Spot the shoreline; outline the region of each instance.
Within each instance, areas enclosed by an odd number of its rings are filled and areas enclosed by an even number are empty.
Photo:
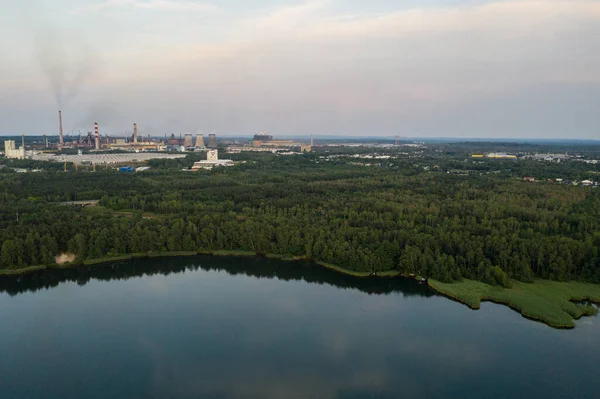
[[[523,317],[532,321],[543,323],[552,328],[559,329],[575,329],[575,321],[583,317],[597,314],[598,310],[590,306],[576,305],[573,301],[586,301],[600,305],[600,285],[572,282],[551,282],[543,279],[529,284],[516,282],[518,288],[505,289],[470,280],[448,284],[428,279],[427,287],[437,294],[475,310],[481,309],[481,302],[489,302],[508,307]],[[97,266],[116,262],[136,260],[140,259],[205,256],[260,258],[279,260],[289,262],[302,261],[314,264],[343,275],[359,278],[404,278],[420,281],[419,276],[405,275],[397,271],[384,272],[373,275],[368,272],[358,272],[346,269],[340,266],[302,256],[295,256],[287,254],[265,254],[252,251],[226,250],[208,251],[147,252],[95,259],[49,266],[32,266],[11,270],[0,270],[0,277],[16,277],[46,270],[61,270],[74,269],[84,266]],[[551,293],[552,287],[544,288],[549,285],[566,288],[556,294]],[[529,297],[522,297],[524,288],[537,288],[526,293]],[[575,295],[580,289],[583,294]],[[546,302],[552,300],[549,307]]]
[[[163,252],[150,252],[138,253],[86,260],[82,262],[70,262],[59,265],[43,266],[30,266],[18,269],[6,269],[0,270],[0,277],[5,276],[19,276],[34,273],[39,271],[56,269],[60,270],[69,269],[85,266],[93,266],[123,261],[127,261],[140,259],[203,256],[244,257],[262,258],[285,261],[287,262],[302,261],[315,264],[328,269],[345,275],[362,278],[373,277],[398,277],[415,278],[412,276],[407,276],[395,271],[390,271],[379,273],[374,276],[368,272],[358,272],[347,269],[340,266],[309,258],[305,256],[295,256],[288,254],[273,254],[269,253],[265,254],[252,251],[228,250],[220,250],[210,251],[185,251]]]
[[[463,304],[473,310],[480,310],[482,302],[488,302],[507,307],[518,313],[523,317],[529,320],[542,323],[552,328],[569,330],[576,327],[575,322],[583,317],[596,315],[599,311],[588,308],[579,307],[574,303],[585,301],[600,305],[600,286],[589,283],[567,282],[550,282],[555,285],[575,285],[595,288],[596,293],[589,293],[585,295],[577,295],[569,292],[554,294],[538,294],[535,298],[541,303],[550,302],[549,297],[554,303],[546,309],[539,309],[524,300],[523,293],[517,290],[489,286],[480,282],[473,283],[489,287],[489,292],[469,292],[462,295],[456,291],[461,283],[446,284],[433,280],[429,280],[428,285],[430,289],[442,296],[455,302]],[[521,283],[521,287],[527,286],[539,288],[545,280],[538,280],[532,283]]]

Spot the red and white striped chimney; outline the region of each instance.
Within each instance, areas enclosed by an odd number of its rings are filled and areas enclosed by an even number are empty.
[[[95,149],[98,150],[100,149],[100,142],[99,131],[99,127],[97,122],[95,122],[94,125],[94,129],[95,145]]]

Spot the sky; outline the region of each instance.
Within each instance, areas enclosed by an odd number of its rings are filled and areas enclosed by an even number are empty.
[[[65,132],[88,132],[97,120],[103,133],[118,135],[131,131],[135,121],[143,134],[215,132],[220,135],[247,135],[262,131],[275,135],[311,135],[496,138],[600,138],[600,0],[585,0],[141,0],[0,0],[0,134],[56,134],[58,130],[57,111],[62,108]]]

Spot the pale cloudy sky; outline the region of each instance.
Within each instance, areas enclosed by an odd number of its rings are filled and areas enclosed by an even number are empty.
[[[600,1],[583,0],[189,0],[0,0],[0,134],[56,133],[57,107],[63,108],[66,131],[89,130],[96,119],[104,132],[116,134],[130,129],[134,121],[147,133],[214,131],[222,135],[266,131],[275,135],[308,134],[483,137],[600,138]]]

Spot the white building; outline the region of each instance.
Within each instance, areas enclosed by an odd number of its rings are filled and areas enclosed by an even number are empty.
[[[26,148],[22,147],[18,149],[17,150],[16,145],[14,140],[5,140],[4,145],[5,143],[5,154],[6,158],[20,159],[24,159],[25,157],[25,149]]]
[[[197,171],[201,169],[211,169],[214,167],[223,166],[225,167],[234,165],[234,162],[231,160],[218,160],[218,149],[208,151],[207,156],[207,160],[199,161],[200,162],[195,162],[192,168],[192,171]]]

